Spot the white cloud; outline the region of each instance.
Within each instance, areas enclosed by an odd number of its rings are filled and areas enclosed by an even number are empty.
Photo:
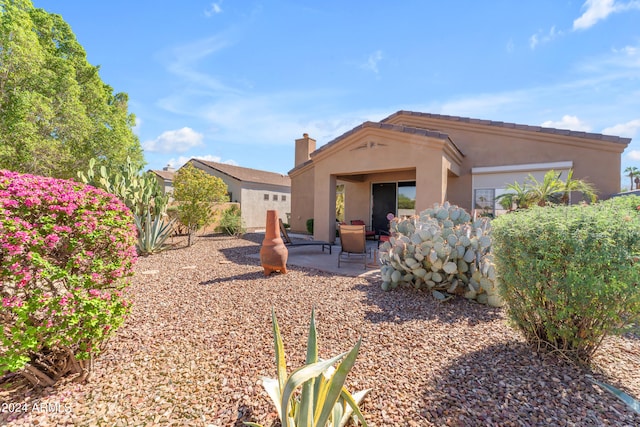
[[[558,37],[563,35],[562,31],[557,30],[555,26],[552,26],[546,33],[541,30],[534,34],[529,38],[529,45],[532,50],[536,48],[540,43],[547,43],[553,40]]]
[[[586,0],[581,9],[586,9],[584,13],[578,18],[573,21],[573,30],[586,29],[594,25],[599,21],[605,18],[614,11],[614,0]]]
[[[361,64],[361,68],[371,71],[376,74],[379,74],[378,64],[383,58],[383,54],[381,50],[377,50],[370,55],[365,63]]]
[[[573,25],[573,30],[582,30],[590,28],[598,22],[607,18],[610,14],[635,9],[640,9],[640,1],[635,0],[624,3],[617,2],[614,0],[586,0],[582,7],[585,11],[580,17],[574,20]]]
[[[603,129],[601,133],[605,134],[613,135],[632,138],[640,131],[640,119],[636,119],[625,123],[619,124]]]
[[[216,14],[218,14],[222,13],[222,7],[221,9],[222,0],[221,1],[212,3],[210,5],[204,12],[204,13],[206,17],[210,17]]]
[[[224,84],[217,78],[209,74],[198,70],[198,63],[210,56],[228,47],[232,43],[223,36],[216,35],[208,38],[195,41],[195,42],[178,46],[165,53],[165,59],[167,63],[167,68],[169,72],[184,79],[189,83],[198,85],[208,89],[233,92],[235,90]]]
[[[178,169],[184,165],[188,161],[193,158],[212,162],[221,163],[238,166],[238,163],[233,160],[228,160],[222,161],[220,156],[210,155],[198,155],[194,156],[180,156],[177,158],[172,158],[168,161],[168,165],[176,169]]]
[[[632,80],[636,80],[640,69],[640,45],[634,46],[627,46],[617,49],[613,49],[605,55],[589,58],[576,66],[577,70],[583,73],[588,73],[595,76],[600,76],[600,81],[619,79]]]
[[[632,150],[627,154],[627,158],[628,158],[631,160],[640,161],[640,150]]]
[[[203,146],[203,134],[199,133],[188,127],[183,127],[182,129],[166,131],[153,140],[147,141],[142,144],[144,149],[145,150],[153,152],[162,152],[166,153],[173,152],[185,152],[194,147]]]
[[[567,129],[575,131],[581,131],[590,132],[591,128],[588,124],[582,121],[576,116],[564,115],[560,121],[546,121],[541,124],[542,127],[547,127],[561,129]]]

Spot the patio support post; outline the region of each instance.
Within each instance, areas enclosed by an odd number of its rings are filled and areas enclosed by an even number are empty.
[[[326,175],[320,174],[316,170],[315,183],[314,208],[314,239],[319,240],[323,240],[332,243],[335,241],[335,229],[336,186],[337,180],[335,175],[329,174]]]
[[[432,207],[434,203],[442,203],[444,195],[445,189],[443,189],[443,183],[442,160],[440,157],[433,156],[425,163],[416,166],[416,203],[415,208],[417,213],[425,209]]]
[[[335,241],[336,231],[336,208],[337,186],[337,180],[335,175],[330,175],[329,180],[329,213],[328,217],[329,223],[328,222],[329,234],[330,238],[325,240],[332,243]]]

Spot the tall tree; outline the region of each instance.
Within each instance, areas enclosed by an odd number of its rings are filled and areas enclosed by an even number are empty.
[[[67,23],[59,16],[34,7],[30,0],[0,0],[0,167],[23,172],[67,178],[75,176],[76,171],[86,169],[90,158],[96,158],[99,164],[112,168],[125,164],[127,157],[141,167],[144,163],[140,142],[132,130],[135,120],[134,115],[128,112],[128,96],[123,93],[115,93],[111,87],[103,83],[99,75],[99,68],[88,63],[85,52]]]

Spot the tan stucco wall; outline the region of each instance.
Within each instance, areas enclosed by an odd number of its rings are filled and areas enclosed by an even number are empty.
[[[314,168],[308,168],[295,175],[292,175],[291,184],[292,197],[295,193],[296,197],[291,199],[291,217],[290,221],[291,231],[296,232],[306,233],[306,223],[307,219],[313,218],[314,194],[313,188],[314,184]]]
[[[348,175],[358,175],[363,183],[355,185],[364,192],[356,196],[356,200],[346,201],[353,196],[349,191],[345,192],[345,220],[362,219],[370,225],[370,183],[382,177],[379,174],[388,172],[383,178],[384,182],[400,181],[399,177],[415,175],[416,185],[425,189],[416,195],[416,209],[423,209],[437,202],[443,202],[443,159],[442,152],[445,140],[404,133],[400,135],[396,132],[374,128],[366,128],[331,149],[312,157],[314,168],[314,237],[320,240],[333,241],[335,237],[335,210],[331,211],[331,206],[335,206],[335,191],[328,177],[344,177],[346,180]]]
[[[448,196],[449,201],[470,210],[472,189],[471,171],[473,167],[539,163],[563,161],[573,161],[574,179],[585,179],[595,185],[601,198],[606,198],[619,191],[621,154],[625,147],[624,144],[602,141],[591,141],[583,138],[564,136],[551,133],[540,133],[498,126],[491,126],[446,120],[439,120],[427,117],[398,115],[388,122],[438,130],[449,135],[465,156],[462,163],[460,176],[450,178]]]
[[[266,225],[266,214],[267,210],[277,210],[279,218],[287,223],[287,218],[286,214],[291,212],[291,196],[289,187],[252,183],[244,183],[243,187],[241,191],[241,214],[243,222],[246,228],[251,229],[263,229]],[[269,196],[269,200],[264,200],[265,193]],[[275,195],[278,200],[272,200]],[[283,195],[287,200],[282,201]]]
[[[369,226],[371,221],[370,215],[371,197],[371,192],[370,185],[371,181],[370,179],[363,182],[345,182],[345,190],[344,194],[345,206],[345,216],[344,214],[345,223],[349,224],[353,220],[362,220]]]

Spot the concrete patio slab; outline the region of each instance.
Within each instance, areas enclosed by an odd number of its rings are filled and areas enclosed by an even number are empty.
[[[338,257],[341,248],[338,240],[338,244],[332,245],[332,251],[331,255],[326,249],[323,253],[321,246],[306,246],[288,247],[288,256],[287,267],[290,268],[293,266],[309,268],[338,275],[354,277],[366,276],[367,277],[375,276],[380,274],[380,267],[377,261],[377,241],[367,241],[367,269],[363,268],[363,263],[361,257],[353,257],[352,261],[345,258],[341,261],[341,265],[338,269]],[[259,254],[250,255],[255,258],[259,259]],[[292,239],[301,237],[295,235],[291,235]]]

